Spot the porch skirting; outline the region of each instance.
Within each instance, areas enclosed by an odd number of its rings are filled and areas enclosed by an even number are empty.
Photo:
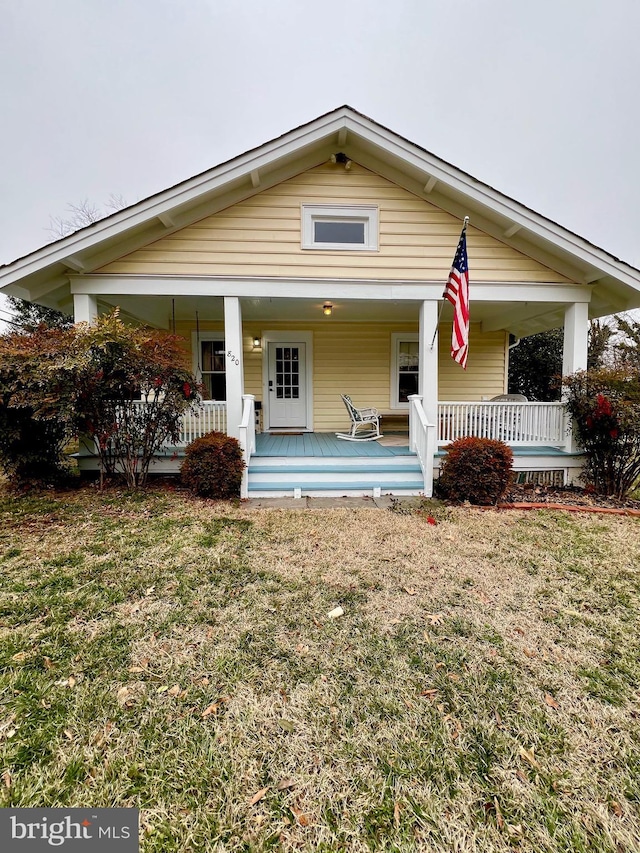
[[[256,436],[256,449],[250,459],[248,473],[248,497],[357,496],[373,496],[386,495],[407,496],[424,494],[424,478],[417,458],[399,436],[388,445],[377,442],[345,442],[335,438],[334,434],[308,433],[300,435],[273,435],[264,433]],[[577,483],[582,468],[583,456],[553,447],[515,447],[514,452],[514,472],[518,480],[558,484]],[[184,458],[184,447],[167,447],[153,462],[150,473],[158,475],[176,475]],[[98,471],[97,456],[76,456],[81,472]],[[438,449],[434,459],[434,479],[437,480],[444,450]]]

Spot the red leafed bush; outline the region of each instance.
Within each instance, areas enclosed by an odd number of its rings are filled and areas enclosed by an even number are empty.
[[[236,439],[221,432],[213,431],[195,440],[186,447],[185,459],[181,467],[181,481],[190,491],[202,497],[221,499],[239,497],[243,471],[245,466],[240,445]]]
[[[468,437],[456,440],[446,448],[447,454],[443,461],[438,486],[439,490],[449,499],[457,501],[468,501],[474,504],[485,505],[496,504],[507,490],[512,480],[512,467],[513,455],[511,449],[501,441],[483,438]]]

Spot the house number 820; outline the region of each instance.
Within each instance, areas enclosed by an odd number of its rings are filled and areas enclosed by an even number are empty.
[[[239,358],[236,357],[232,352],[233,351],[228,351],[227,354],[227,358],[234,364],[239,366],[240,362]]]

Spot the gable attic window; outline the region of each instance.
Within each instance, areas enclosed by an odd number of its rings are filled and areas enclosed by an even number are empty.
[[[302,248],[323,250],[378,251],[378,207],[368,205],[310,205],[302,204]]]

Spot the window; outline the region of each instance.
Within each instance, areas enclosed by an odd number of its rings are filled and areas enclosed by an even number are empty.
[[[302,205],[302,249],[351,250],[377,251],[378,247],[378,210],[376,206],[358,205]]]
[[[226,401],[226,393],[225,347],[223,339],[215,340],[200,340],[201,351],[200,356],[201,381],[205,389],[205,397],[212,400]]]
[[[392,366],[391,387],[391,408],[409,408],[408,396],[419,393],[419,342],[417,334],[407,333],[392,333],[392,347],[391,362]]]

